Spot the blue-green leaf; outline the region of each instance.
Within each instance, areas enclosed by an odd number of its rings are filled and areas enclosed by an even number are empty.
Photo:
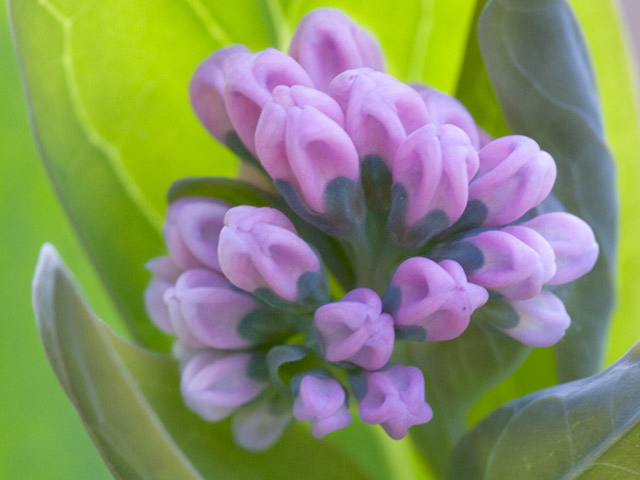
[[[459,337],[453,340],[444,342],[406,342],[403,347],[397,346],[394,354],[403,362],[421,367],[425,376],[426,386],[426,399],[433,409],[434,417],[428,424],[413,427],[410,432],[421,452],[435,471],[442,476],[448,467],[449,457],[453,448],[467,431],[467,417],[475,402],[492,387],[503,380],[519,366],[531,349],[491,328],[481,326],[473,321],[470,327]],[[477,314],[482,315],[482,309]]]
[[[180,393],[178,368],[174,359],[133,346],[119,338],[93,314],[80,296],[52,246],[43,247],[34,281],[33,295],[39,330],[50,362],[62,386],[74,404],[100,452],[116,478],[131,479],[162,479],[247,478],[273,479],[294,478],[317,479],[344,479],[369,478],[338,450],[326,442],[314,439],[299,425],[291,429],[274,448],[264,453],[250,453],[235,446],[231,438],[229,422],[210,424],[203,421],[184,406]]]
[[[452,464],[452,479],[503,480],[592,479],[635,478],[640,476],[640,456],[638,450],[640,433],[640,342],[622,358],[607,369],[593,376],[533,393],[501,407],[474,428],[461,443],[455,454]]]
[[[507,121],[513,132],[531,136],[556,159],[558,174],[554,192],[568,210],[586,220],[593,228],[601,248],[600,257],[593,271],[575,283],[565,302],[574,321],[564,340],[556,347],[558,373],[561,379],[579,378],[597,371],[602,361],[604,338],[613,304],[613,273],[615,262],[617,207],[614,166],[604,136],[595,82],[586,48],[571,8],[564,0],[544,0],[533,2],[522,0],[489,0],[480,18],[479,27],[480,46],[488,74]]]

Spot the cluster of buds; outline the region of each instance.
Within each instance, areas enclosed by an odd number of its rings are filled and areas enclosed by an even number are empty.
[[[198,67],[189,90],[196,114],[210,133],[271,180],[282,208],[230,205],[210,197],[181,197],[170,205],[164,232],[169,254],[148,263],[153,276],[145,297],[148,313],[161,330],[178,337],[174,351],[182,370],[181,388],[187,406],[211,422],[231,416],[234,439],[248,450],[268,448],[295,419],[310,422],[313,436],[322,437],[351,423],[350,400],[365,423],[381,425],[394,440],[404,437],[411,426],[428,422],[433,414],[425,399],[425,379],[419,367],[401,364],[393,350],[402,341],[436,342],[455,339],[466,330],[475,311],[485,309],[482,326],[531,346],[549,346],[560,340],[571,322],[562,302],[552,291],[555,285],[569,283],[592,269],[599,250],[587,223],[564,211],[538,214],[556,179],[555,161],[531,139],[520,135],[489,139],[458,100],[425,86],[405,84],[384,72],[383,56],[374,38],[339,11],[321,8],[306,15],[295,32],[288,55],[272,48],[254,54],[238,44],[216,51]]]

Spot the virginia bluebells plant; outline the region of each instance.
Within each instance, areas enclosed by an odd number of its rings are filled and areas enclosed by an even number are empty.
[[[182,369],[181,391],[188,407],[211,422],[232,416],[233,438],[247,449],[258,450],[270,447],[295,419],[310,422],[313,436],[322,437],[351,423],[350,403],[357,402],[359,416],[365,423],[378,424],[395,440],[404,437],[411,426],[428,422],[434,414],[425,399],[425,381],[421,369],[394,361],[394,348],[402,341],[436,342],[452,340],[464,333],[478,308],[501,314],[483,316],[483,326],[532,346],[549,346],[561,339],[571,320],[553,289],[586,274],[594,264],[599,250],[589,225],[571,214],[543,208],[557,175],[554,161],[533,139],[515,135],[490,140],[459,101],[424,85],[408,85],[385,73],[383,56],[374,38],[336,9],[318,9],[301,20],[287,54],[271,48],[254,54],[239,44],[216,51],[197,68],[189,90],[194,110],[206,129],[272,182],[273,206],[232,205],[208,196],[183,196],[170,204],[164,233],[169,255],[148,262],[153,278],[146,292],[147,311],[159,328],[178,338],[174,350]]]

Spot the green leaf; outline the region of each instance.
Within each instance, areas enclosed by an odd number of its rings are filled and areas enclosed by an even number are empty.
[[[612,363],[627,351],[640,336],[640,324],[635,316],[640,309],[640,276],[636,274],[640,266],[640,251],[637,247],[637,240],[640,236],[640,225],[637,221],[637,206],[640,202],[640,191],[637,187],[640,177],[640,113],[638,109],[637,96],[638,75],[633,68],[633,52],[627,38],[619,3],[614,0],[606,0],[599,2],[588,2],[573,0],[572,4],[583,29],[592,54],[602,102],[606,135],[617,161],[620,202],[620,220],[618,276],[618,306],[609,337],[608,363]]]
[[[427,424],[413,427],[410,432],[414,441],[427,461],[441,478],[446,472],[452,450],[467,430],[467,417],[471,408],[479,398],[491,388],[503,380],[519,366],[531,349],[493,329],[480,326],[479,322],[473,321],[462,335],[454,340],[443,342],[406,342],[397,346],[394,355],[399,355],[398,359],[421,368],[425,376],[426,386],[426,398],[434,412],[433,419]],[[480,309],[475,316],[483,313]]]
[[[487,71],[505,116],[513,132],[530,136],[555,158],[558,168],[558,177],[553,191],[568,210],[588,222],[593,228],[600,246],[600,257],[593,271],[575,283],[565,302],[574,321],[565,338],[556,348],[558,375],[563,380],[581,377],[597,371],[602,361],[604,338],[613,304],[613,272],[615,261],[617,211],[613,162],[605,141],[594,77],[582,36],[570,7],[562,0],[544,0],[533,3],[522,0],[489,0],[479,20],[479,40]]]
[[[360,469],[328,443],[314,439],[300,426],[293,427],[269,452],[256,454],[247,452],[235,446],[231,438],[228,422],[210,424],[203,421],[185,407],[180,396],[178,368],[174,359],[136,347],[120,339],[91,312],[77,291],[53,247],[45,245],[42,250],[33,285],[34,303],[39,330],[50,362],[62,386],[74,404],[103,457],[116,478],[165,478],[170,479],[235,478],[279,479],[300,477],[312,479],[369,478]]]
[[[622,358],[607,369],[591,377],[539,391],[505,405],[486,418],[464,438],[453,459],[451,479],[537,479],[573,479],[630,478],[640,476],[640,457],[637,452],[640,437],[640,342]]]
[[[248,205],[262,207],[266,206],[271,207],[283,205],[282,199],[266,192],[250,184],[237,179],[218,177],[197,177],[195,178],[183,178],[173,183],[167,194],[168,203],[172,203],[180,198],[191,196],[205,196],[219,199],[229,203],[231,205]]]

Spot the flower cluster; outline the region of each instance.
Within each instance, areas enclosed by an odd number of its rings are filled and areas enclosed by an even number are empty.
[[[590,227],[564,211],[538,214],[556,179],[555,161],[530,138],[515,135],[490,140],[459,101],[426,86],[405,84],[384,72],[383,56],[374,38],[339,11],[321,8],[307,15],[295,31],[288,54],[270,48],[254,54],[238,44],[216,51],[198,67],[189,90],[196,114],[209,132],[273,182],[273,206],[231,205],[212,197],[184,196],[171,203],[164,232],[169,254],[148,263],[153,276],[145,297],[148,312],[158,327],[179,339],[174,350],[182,368],[181,387],[186,404],[206,420],[215,421],[231,416],[235,440],[245,448],[257,450],[271,446],[294,419],[311,422],[312,434],[319,438],[351,423],[349,401],[357,400],[359,416],[365,423],[380,424],[393,439],[402,438],[411,426],[428,422],[433,412],[425,400],[425,380],[420,369],[392,358],[399,341],[452,341],[466,330],[476,309],[485,308],[500,314],[483,316],[484,325],[534,347],[557,343],[571,322],[561,300],[550,290],[590,271],[599,251]]]

